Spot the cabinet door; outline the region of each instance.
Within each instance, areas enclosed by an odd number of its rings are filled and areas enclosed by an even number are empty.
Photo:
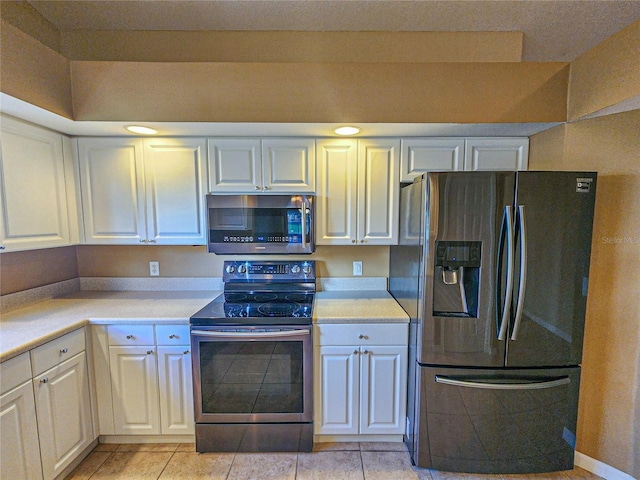
[[[262,139],[262,167],[263,191],[278,193],[282,192],[301,193],[314,193],[316,189],[315,172],[316,168],[315,155],[315,141],[311,139],[287,138],[280,138],[276,139]]]
[[[400,140],[360,140],[359,146],[358,177],[358,242],[367,245],[392,245],[398,243],[399,179],[399,166],[398,162],[400,147]]]
[[[463,169],[464,151],[464,139],[454,138],[410,138],[402,140],[402,149],[400,167],[401,182],[413,182],[414,178],[430,171],[455,171]]]
[[[84,351],[38,376],[33,379],[33,387],[35,398],[41,452],[42,466],[45,479],[53,479],[58,475],[93,441],[92,434],[89,385],[88,381],[86,355]]]
[[[124,138],[79,138],[78,149],[85,236],[85,244],[126,244],[141,243],[146,240],[144,193],[144,175],[142,159],[142,140]]]
[[[42,474],[33,389],[31,379],[28,382],[6,393],[0,397],[0,430],[3,438],[0,444],[0,456],[2,477],[14,480],[26,480],[43,479]]]
[[[521,170],[527,170],[528,166],[528,150],[529,142],[528,138],[497,138],[469,138],[466,140],[464,170],[469,171],[494,170],[508,170],[512,171]]]
[[[2,116],[0,143],[1,150],[0,161],[0,240],[2,249],[6,251],[60,246],[70,244],[63,151],[63,137],[59,134]]]
[[[213,193],[254,193],[258,190],[262,190],[263,183],[262,178],[260,139],[208,139],[209,191]]]
[[[358,434],[358,428],[360,387],[358,357],[358,348],[346,346],[327,346],[314,349],[316,353],[316,386],[315,390],[318,394],[314,426],[315,434]]]
[[[144,159],[147,224],[146,229],[148,242],[152,243],[177,245],[181,244],[196,245],[204,245],[206,241],[205,210],[203,203],[206,190],[206,144],[204,139],[168,139],[145,139],[144,144]]]
[[[407,348],[399,346],[374,346],[370,347],[361,347],[361,393],[360,434],[404,434],[404,420],[406,416]]]
[[[144,346],[140,347],[109,347],[114,423],[114,434],[160,434],[157,377],[155,346]]]
[[[194,415],[192,378],[190,346],[164,346],[157,347],[158,357],[158,371],[160,404],[161,434],[194,434]]]
[[[357,182],[358,162],[357,151],[358,147],[357,140],[349,139],[333,139],[318,142],[317,150],[318,172],[318,189],[316,199],[316,245],[344,245],[355,244],[357,240]]]

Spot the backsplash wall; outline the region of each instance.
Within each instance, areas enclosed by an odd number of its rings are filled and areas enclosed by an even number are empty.
[[[78,278],[78,264],[75,246],[64,247],[18,252],[8,252],[0,255],[0,295],[5,295],[67,280]]]
[[[385,246],[316,246],[316,252],[310,255],[237,255],[219,255],[207,253],[205,246],[152,246],[148,245],[120,246],[95,246],[81,245],[76,247],[79,277],[149,277],[149,261],[159,261],[160,277],[221,277],[223,260],[252,259],[276,260],[289,259],[313,260],[317,261],[317,274],[321,277],[351,277],[353,270],[352,261],[363,261],[363,277],[388,277],[389,247]]]

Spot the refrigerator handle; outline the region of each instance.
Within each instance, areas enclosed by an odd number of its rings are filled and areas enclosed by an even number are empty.
[[[512,206],[504,206],[503,222],[501,230],[504,231],[505,223],[507,232],[506,236],[507,242],[507,270],[506,287],[504,303],[502,307],[501,323],[500,324],[498,334],[498,340],[503,341],[505,340],[508,323],[513,291],[513,282],[514,264],[513,266],[514,252],[513,240],[514,238],[513,231],[512,210]],[[499,283],[499,277],[495,280]],[[499,250],[498,255],[502,254]]]
[[[502,383],[498,381],[494,382],[486,382],[449,376],[435,375],[435,382],[453,386],[473,388],[497,390],[527,390],[551,388],[563,385],[570,384],[570,377],[564,376],[552,379],[539,380],[535,379],[527,381],[525,379],[517,382],[506,382]]]
[[[524,205],[519,205],[517,218],[518,218],[520,241],[520,264],[519,287],[515,318],[511,340],[516,341],[518,332],[521,323],[526,285],[527,261],[527,237],[525,217],[525,210]]]

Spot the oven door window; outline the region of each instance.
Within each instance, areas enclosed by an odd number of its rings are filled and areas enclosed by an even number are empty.
[[[211,340],[205,338],[199,341],[199,361],[200,389],[198,401],[202,418],[214,419],[216,417],[221,421],[232,421],[250,417],[270,421],[285,418],[292,421],[301,421],[310,415],[311,396],[310,389],[304,384],[311,385],[311,363],[305,359],[305,349],[309,350],[308,340],[238,340],[231,338]],[[307,359],[312,355],[307,351]]]

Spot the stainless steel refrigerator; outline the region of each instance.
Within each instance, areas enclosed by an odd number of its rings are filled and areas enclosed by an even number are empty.
[[[564,470],[573,468],[579,387],[597,174],[592,172],[471,172],[429,173],[401,190],[400,242],[390,250],[390,291],[410,316],[409,389],[405,441],[415,465],[441,470],[480,473],[528,473]]]

